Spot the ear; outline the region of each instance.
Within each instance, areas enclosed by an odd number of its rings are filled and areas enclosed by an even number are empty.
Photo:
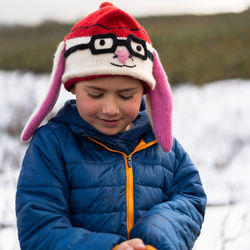
[[[172,115],[173,101],[171,89],[168,80],[168,78],[161,64],[160,60],[156,51],[154,52],[153,75],[155,79],[156,83],[155,88],[149,92],[146,96],[146,102],[147,108],[155,134],[157,140],[165,152],[170,152],[172,145]]]
[[[21,135],[21,140],[24,142],[30,139],[33,135],[35,131],[39,126],[43,120],[53,108],[58,98],[61,86],[61,78],[64,71],[65,60],[64,59],[65,43],[62,41],[59,45],[55,54],[54,59],[53,67],[49,86],[48,91],[45,97],[41,103],[36,109],[31,116],[25,126]]]

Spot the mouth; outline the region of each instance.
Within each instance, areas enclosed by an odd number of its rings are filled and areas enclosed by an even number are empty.
[[[111,63],[111,65],[119,67],[122,67],[133,68],[137,66],[135,65],[130,66],[125,64],[121,65],[113,63]]]
[[[108,127],[112,127],[116,126],[119,122],[121,120],[118,119],[114,120],[100,119],[100,120],[104,125]]]

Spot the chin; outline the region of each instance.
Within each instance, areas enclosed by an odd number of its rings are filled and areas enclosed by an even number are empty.
[[[101,129],[95,128],[104,134],[108,135],[112,136],[110,135],[115,135],[119,133],[124,132],[128,130],[127,126],[126,128],[120,128],[122,129],[115,128],[111,129],[113,128],[108,129],[108,128]]]
[[[118,130],[114,131],[100,130],[98,130],[104,134],[112,136],[113,135],[115,135],[121,132],[123,132],[119,130],[117,131]]]

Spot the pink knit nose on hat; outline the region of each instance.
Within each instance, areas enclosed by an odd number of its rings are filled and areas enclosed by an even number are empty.
[[[26,141],[30,139],[43,120],[53,108],[59,94],[61,83],[63,83],[66,89],[70,90],[73,85],[78,81],[100,77],[116,75],[130,76],[141,80],[147,85],[146,104],[156,138],[164,151],[169,152],[172,146],[172,95],[169,83],[156,51],[152,46],[152,44],[144,28],[132,17],[120,9],[115,7],[110,3],[104,2],[99,9],[78,22],[73,27],[71,31],[59,45],[54,58],[54,63],[47,95],[43,101],[31,116],[25,127],[21,136],[22,141]]]
[[[120,50],[118,50],[117,53],[118,60],[123,64],[125,65],[127,60],[129,59],[129,54],[128,50],[124,49]]]

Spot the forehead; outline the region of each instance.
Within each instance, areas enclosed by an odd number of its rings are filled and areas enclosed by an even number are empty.
[[[143,83],[138,79],[133,78],[128,76],[109,76],[105,77],[102,77],[90,80],[84,81],[78,83],[87,88],[91,88],[103,90],[108,91],[127,91],[135,89],[143,89]]]

